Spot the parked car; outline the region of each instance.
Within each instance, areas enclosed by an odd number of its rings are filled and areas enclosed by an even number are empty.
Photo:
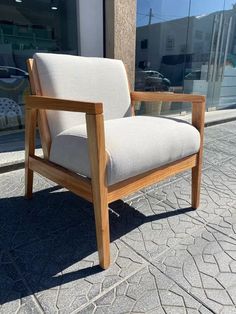
[[[162,75],[160,72],[152,70],[145,70],[136,72],[135,87],[136,90],[143,90],[162,91],[168,91],[171,84],[170,80]]]

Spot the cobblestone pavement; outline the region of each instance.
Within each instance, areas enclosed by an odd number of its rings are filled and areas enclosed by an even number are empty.
[[[236,121],[206,128],[203,176],[201,194],[201,205],[195,212],[190,206],[190,173],[187,172],[136,193],[123,200],[110,204],[111,246],[112,266],[104,272],[99,268],[96,247],[93,211],[90,204],[47,180],[39,176],[35,177],[35,197],[30,201],[24,200],[24,170],[19,170],[0,175],[0,313],[157,313],[205,313],[236,313]]]

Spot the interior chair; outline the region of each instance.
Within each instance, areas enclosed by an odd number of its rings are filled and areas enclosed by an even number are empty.
[[[191,95],[154,92],[146,92],[130,91],[126,70],[122,61],[113,59],[84,57],[43,53],[36,53],[33,58],[28,60],[28,67],[32,94],[26,98],[25,181],[26,197],[31,198],[33,185],[33,172],[39,173],[87,200],[93,203],[94,209],[98,252],[100,266],[104,269],[108,268],[110,263],[110,240],[108,204],[152,184],[188,169],[192,169],[192,207],[197,208],[199,204],[203,141],[205,106],[205,97],[200,95]],[[192,124],[167,117],[135,116],[134,106],[137,101],[146,103],[150,101],[192,102]],[[40,158],[35,155],[35,131],[38,123],[44,157]]]

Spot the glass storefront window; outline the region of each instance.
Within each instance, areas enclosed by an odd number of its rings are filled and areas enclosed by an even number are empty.
[[[138,0],[137,11],[136,77],[135,88],[141,90],[166,91],[183,93],[196,93],[206,95],[208,111],[236,107],[236,25],[235,21],[236,5],[228,0],[185,0],[181,1],[169,0]],[[168,104],[151,105],[145,106],[139,105],[138,112],[147,114],[176,113],[184,114],[189,111],[190,105],[181,103],[172,105]]]
[[[137,5],[137,22],[136,45],[136,65],[135,90],[157,91],[182,92],[182,85],[184,73],[184,68],[185,62],[188,57],[186,53],[186,48],[188,29],[189,1],[185,0],[177,3],[175,0],[144,1],[138,0]],[[170,112],[171,103],[158,103],[137,104],[137,114],[145,114],[158,115],[162,113]],[[181,104],[174,104],[175,112],[180,110]],[[148,42],[145,49],[141,46],[144,41]],[[178,27],[178,33],[176,31]]]
[[[28,76],[26,64],[26,60],[31,57],[36,52],[66,53],[75,55],[79,54],[77,27],[76,0],[70,0],[0,0],[0,131],[24,127],[24,98],[29,92]]]

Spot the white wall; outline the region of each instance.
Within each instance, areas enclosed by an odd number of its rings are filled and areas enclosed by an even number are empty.
[[[77,16],[79,17],[78,22],[78,28],[81,56],[92,56],[103,57],[103,0],[77,0]]]

